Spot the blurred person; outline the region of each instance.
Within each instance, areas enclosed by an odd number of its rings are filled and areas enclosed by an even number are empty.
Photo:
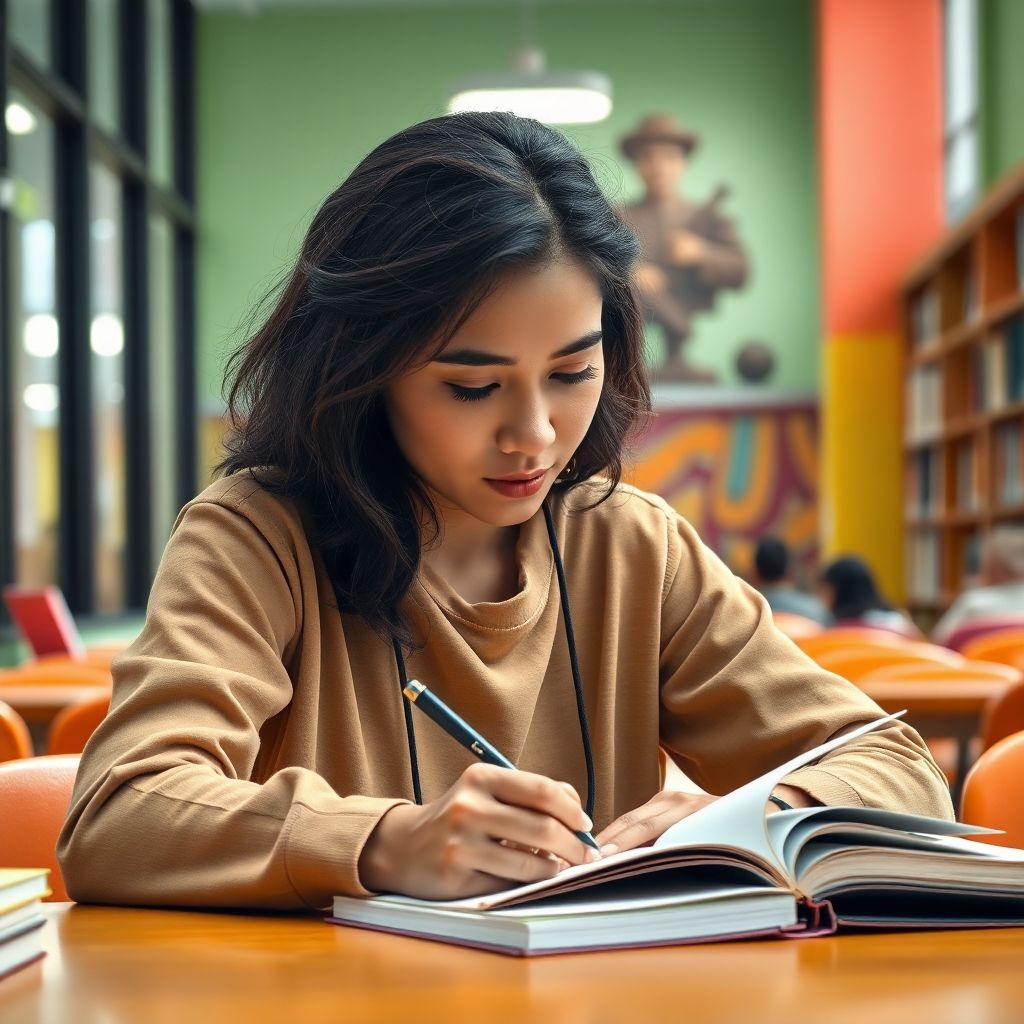
[[[791,561],[788,546],[781,538],[769,536],[760,538],[755,548],[753,585],[762,593],[772,610],[797,614],[811,619],[822,625],[830,624],[832,617],[820,598],[799,588],[791,577],[790,567]]]
[[[967,589],[957,597],[932,630],[932,640],[943,644],[961,626],[974,619],[1020,615],[1024,622],[1024,524],[1002,524],[993,528],[983,546],[977,585]]]
[[[680,819],[850,727],[883,717],[873,700],[812,662],[776,629],[763,597],[730,572],[667,501],[620,482],[624,443],[650,404],[641,313],[633,279],[639,248],[634,234],[611,208],[580,151],[550,126],[505,113],[440,116],[400,131],[368,154],[314,214],[294,267],[229,365],[231,423],[223,475],[181,511],[153,582],[143,633],[115,663],[112,707],[84,752],[58,851],[67,890],[77,902],[325,909],[336,895],[365,896],[384,891],[431,899],[466,897],[551,877],[571,864],[646,845]],[[917,732],[894,720],[780,780],[765,807],[852,804],[952,817],[948,787]],[[413,680],[420,680],[511,759],[515,769],[482,763],[402,698]],[[665,790],[659,779],[663,748],[705,794]],[[593,826],[600,852],[578,835]]]
[[[883,629],[919,640],[923,635],[906,613],[896,609],[884,599],[880,592],[871,569],[865,561],[855,556],[843,556],[832,561],[822,572],[820,578],[820,593],[836,624],[854,624]]]

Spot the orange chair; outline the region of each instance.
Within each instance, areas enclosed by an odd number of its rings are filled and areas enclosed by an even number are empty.
[[[982,741],[983,749],[987,749],[1005,737],[1019,731],[1024,731],[1024,681],[1007,691],[989,707],[985,715],[982,730]]]
[[[77,685],[112,686],[112,677],[109,670],[69,660],[59,659],[43,659],[25,663],[15,668],[0,672],[0,682],[13,685],[48,685],[71,686]]]
[[[965,822],[1004,830],[1004,834],[989,836],[980,835],[971,838],[1001,846],[1024,847],[1024,732],[1018,732],[1004,738],[983,753],[966,776],[963,794],[961,817]]]
[[[50,869],[49,883],[52,901],[67,901],[68,897],[60,872],[55,850],[57,839],[67,813],[80,758],[76,755],[40,756],[0,764],[0,819],[5,825],[0,831],[0,867],[37,867]]]
[[[873,646],[890,648],[902,646],[909,642],[906,638],[900,636],[890,631],[865,627],[833,627],[813,635],[795,638],[797,645],[813,659],[827,651],[853,647]]]
[[[818,654],[815,658],[821,666],[856,683],[869,673],[887,666],[912,663],[928,665],[961,665],[966,660],[960,655],[937,645],[905,641],[897,646],[885,647],[870,646],[834,650]]]
[[[957,681],[978,680],[1015,683],[1023,678],[1021,671],[1010,666],[992,662],[965,660],[961,664],[926,661],[905,661],[886,664],[859,677],[857,683],[864,684],[876,682],[921,680],[934,681],[950,680]]]
[[[0,701],[0,762],[31,757],[33,753],[33,748],[30,734],[26,723],[16,711],[4,702]]]
[[[807,637],[820,634],[824,631],[822,625],[813,619],[806,616],[795,613],[779,611],[773,611],[773,621],[777,628],[792,639]]]
[[[1000,630],[977,637],[966,643],[963,648],[964,657],[999,662],[1024,669],[1024,628]]]
[[[54,718],[49,731],[47,745],[47,753],[51,755],[64,754],[77,754],[82,752],[87,741],[108,712],[110,701],[108,697],[99,697],[66,707]]]

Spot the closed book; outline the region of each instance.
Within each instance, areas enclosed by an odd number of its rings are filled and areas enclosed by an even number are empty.
[[[972,841],[964,837],[992,831],[946,820],[862,807],[817,807],[766,814],[767,797],[785,776],[898,715],[891,715],[829,741],[706,806],[669,828],[652,846],[612,855],[597,863],[571,867],[549,879],[484,896],[450,901],[426,901],[398,895],[334,899],[332,923],[392,932],[523,956],[554,953],[757,937],[812,937],[844,928],[922,928],[1024,925],[1024,852]]]
[[[41,915],[34,915],[0,931],[0,979],[13,972],[30,964],[43,956],[42,930],[45,920]]]
[[[41,868],[0,868],[0,915],[31,900],[39,900],[51,894],[47,883],[49,870]]]

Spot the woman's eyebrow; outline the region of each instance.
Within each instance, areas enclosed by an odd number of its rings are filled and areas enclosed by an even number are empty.
[[[464,348],[443,352],[434,358],[433,362],[471,366],[488,366],[492,365],[509,366],[516,365],[517,359],[470,348]],[[602,341],[603,335],[602,330],[596,330],[559,349],[550,356],[551,360],[571,355],[594,346]]]

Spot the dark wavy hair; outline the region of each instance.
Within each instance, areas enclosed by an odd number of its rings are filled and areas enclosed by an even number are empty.
[[[433,118],[397,133],[368,154],[314,215],[294,268],[253,315],[248,340],[231,356],[225,377],[231,422],[226,457],[216,469],[228,475],[247,469],[268,490],[302,500],[341,610],[360,614],[383,638],[412,642],[398,608],[420,564],[420,505],[437,531],[438,514],[394,439],[384,409],[384,389],[398,376],[433,359],[506,273],[572,257],[592,274],[602,294],[606,374],[594,421],[555,488],[566,490],[601,472],[609,481],[602,502],[620,479],[623,444],[639,417],[650,410],[641,314],[631,275],[640,252],[636,237],[611,208],[579,151],[560,133],[535,121],[504,113],[462,113]],[[262,307],[275,303],[260,327],[252,329]]]
[[[822,571],[821,580],[832,587],[831,612],[835,620],[856,619],[873,610],[891,611],[892,607],[880,594],[870,567],[861,559],[855,556],[843,556],[834,560]]]

